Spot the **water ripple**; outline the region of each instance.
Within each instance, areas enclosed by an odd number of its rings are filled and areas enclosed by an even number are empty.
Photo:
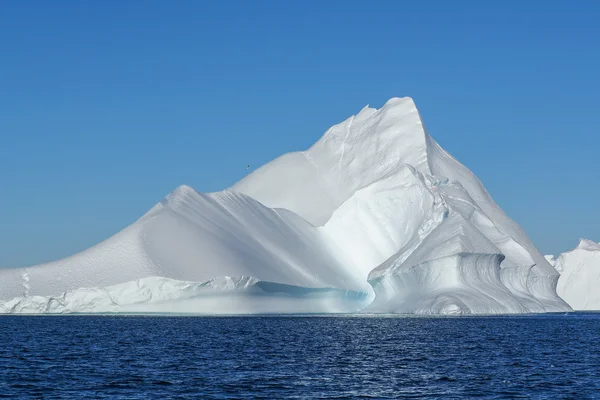
[[[600,398],[600,314],[577,314],[563,315],[449,318],[359,317],[182,317],[106,316],[36,317],[8,316],[0,318],[0,398],[212,398],[216,399],[263,398],[377,399],[402,398],[581,399]]]

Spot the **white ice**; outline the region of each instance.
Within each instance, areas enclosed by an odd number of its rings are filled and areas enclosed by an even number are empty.
[[[600,311],[600,244],[586,239],[580,239],[578,246],[573,250],[561,254],[556,258],[554,266],[561,275],[558,282],[557,289],[558,294],[562,298],[575,310],[589,310]]]
[[[0,270],[0,312],[191,312],[198,313],[339,312],[464,313],[515,313],[571,310],[556,294],[557,272],[518,226],[494,202],[479,180],[465,167],[443,150],[429,135],[411,98],[392,98],[379,110],[367,107],[345,121],[330,128],[319,141],[306,151],[286,154],[263,166],[224,192],[204,194],[182,185],[136,222],[109,239],[85,251],[52,263],[25,268]]]

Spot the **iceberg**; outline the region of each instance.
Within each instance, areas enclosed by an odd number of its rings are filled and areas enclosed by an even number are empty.
[[[560,274],[557,287],[557,293],[562,298],[575,310],[592,310],[596,311],[600,310],[600,244],[586,239],[580,239],[579,243],[575,249],[561,254],[556,258],[554,265],[556,269]],[[554,256],[546,256],[553,260]]]
[[[285,154],[266,164],[223,192],[201,193],[183,184],[134,223],[98,245],[61,260],[31,267],[0,270],[0,312],[13,313],[180,312],[205,314],[347,312],[441,314],[516,313],[567,311],[572,308],[555,293],[559,274],[516,223],[498,207],[476,176],[440,147],[427,132],[412,98],[391,98],[380,110],[366,106],[357,114],[332,127],[308,150]]]

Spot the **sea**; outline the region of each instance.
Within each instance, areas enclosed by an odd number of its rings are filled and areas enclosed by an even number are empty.
[[[225,317],[129,315],[125,316],[0,316],[0,398],[29,399],[162,399],[179,398],[202,399],[390,399],[407,398],[430,399],[462,399],[479,398],[502,399],[600,399],[600,313],[568,313],[535,315],[468,317],[438,317],[346,315],[241,316]]]

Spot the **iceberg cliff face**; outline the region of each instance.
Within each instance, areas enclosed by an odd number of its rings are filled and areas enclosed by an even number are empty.
[[[438,313],[514,313],[570,310],[569,306],[555,294],[559,274],[530,241],[520,227],[502,212],[476,177],[441,148],[429,135],[411,98],[392,98],[379,110],[365,107],[360,113],[331,128],[307,151],[286,154],[263,166],[224,192],[201,194],[186,186],[179,188],[132,225],[106,241],[83,252],[52,263],[22,269],[0,270],[0,312],[77,312],[172,311],[210,313],[249,312],[351,312],[363,309],[370,312]]]
[[[580,239],[578,246],[571,251],[560,254],[555,262],[555,267],[560,274],[557,287],[558,294],[562,298],[575,310],[600,310],[600,244],[586,239]]]

